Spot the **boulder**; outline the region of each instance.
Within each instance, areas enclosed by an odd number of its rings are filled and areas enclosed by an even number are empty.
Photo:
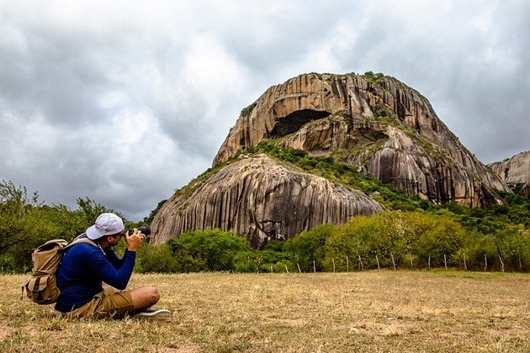
[[[162,243],[185,232],[200,229],[218,229],[234,232],[247,238],[253,247],[260,248],[274,240],[285,240],[300,232],[325,223],[337,224],[346,222],[357,215],[369,215],[383,211],[383,207],[377,202],[360,191],[350,189],[321,177],[306,173],[292,166],[282,164],[264,154],[260,154],[252,158],[241,158],[180,190],[162,206],[151,225],[155,245]]]

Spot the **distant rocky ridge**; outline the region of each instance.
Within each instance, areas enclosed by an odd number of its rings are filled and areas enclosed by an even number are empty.
[[[509,186],[514,189],[517,187],[521,193],[529,197],[530,195],[530,150],[525,152],[522,152],[516,155],[498,162],[492,163],[488,165],[494,173],[495,173]]]
[[[379,204],[364,194],[329,182],[277,162],[266,156],[244,155],[248,149],[265,140],[272,140],[286,148],[298,149],[317,156],[328,156],[356,167],[360,171],[402,189],[410,196],[416,195],[436,203],[454,201],[464,206],[480,207],[503,202],[495,190],[508,191],[503,181],[463,146],[436,115],[427,99],[413,89],[393,78],[380,75],[359,75],[305,74],[270,88],[250,106],[244,109],[215,156],[212,174],[181,189],[161,207],[152,224],[153,236],[156,243],[164,242],[188,230],[217,228],[233,231],[248,238],[256,246],[261,246],[274,239],[285,239],[319,224],[345,222],[358,214],[371,214],[383,210]]]

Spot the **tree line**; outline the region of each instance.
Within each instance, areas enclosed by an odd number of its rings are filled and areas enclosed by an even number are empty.
[[[424,269],[440,267],[482,271],[530,271],[530,201],[519,194],[517,186],[513,192],[500,195],[507,201],[507,205],[497,205],[487,209],[470,209],[451,202],[444,205],[436,205],[428,201],[406,196],[403,192],[357,172],[354,168],[334,161],[331,157],[313,157],[300,150],[285,150],[269,144],[261,144],[254,147],[256,153],[265,152],[334,181],[338,181],[371,195],[385,206],[389,211],[369,217],[360,216],[343,225],[325,224],[303,232],[284,242],[273,243],[261,250],[252,249],[244,237],[218,229],[189,231],[159,246],[144,246],[139,249],[136,270],[140,272],[187,272],[210,271],[255,272],[277,272],[350,271],[382,268],[399,269]],[[72,239],[86,230],[102,212],[119,213],[87,198],[78,198],[76,210],[63,205],[47,205],[40,202],[36,192],[29,194],[24,186],[17,186],[10,181],[1,181],[0,186],[0,271],[21,273],[31,270],[31,250],[47,240],[57,238]],[[127,228],[149,225],[161,203],[143,221],[136,223],[125,220]],[[118,251],[124,251],[125,246],[124,241],[116,247]]]
[[[1,180],[0,185],[0,271],[22,273],[31,270],[31,253],[33,249],[48,240],[60,238],[70,240],[83,233],[89,226],[93,224],[98,215],[105,212],[112,212],[124,217],[116,211],[87,198],[77,198],[77,209],[73,210],[64,205],[47,205],[39,201],[38,192],[28,193],[26,187],[16,185],[10,181]],[[148,218],[139,223],[125,222],[127,227],[134,227],[147,224]],[[124,249],[124,243],[120,246]]]
[[[476,230],[466,229],[464,225],[450,217],[421,211],[406,212],[397,210],[370,216],[359,216],[342,225],[326,224],[298,234],[289,240],[270,244],[263,250],[253,250],[244,239],[236,234],[215,229],[189,232],[158,246],[142,248],[137,270],[141,272],[188,272],[211,271],[256,272],[336,272],[377,269],[417,269],[444,268],[480,271],[517,271],[528,272],[530,268],[530,230],[522,225],[507,226],[492,233],[484,234]]]

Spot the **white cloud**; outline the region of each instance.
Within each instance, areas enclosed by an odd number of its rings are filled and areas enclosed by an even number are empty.
[[[78,1],[74,2],[21,0],[14,2],[0,0],[0,146],[0,177],[38,192],[46,202],[61,203],[74,207],[76,198],[85,196],[123,213],[132,220],[142,219],[161,201],[209,167],[216,152],[242,109],[254,101],[270,86],[306,72],[381,72],[393,76],[421,92],[429,99],[439,116],[472,152],[485,162],[492,162],[529,149],[528,94],[530,83],[528,76],[530,3],[520,0],[451,1],[399,0],[372,1],[312,0],[267,1],[229,0]]]

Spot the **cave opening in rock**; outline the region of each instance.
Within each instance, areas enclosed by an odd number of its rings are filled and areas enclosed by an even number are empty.
[[[302,126],[311,121],[325,118],[331,115],[329,112],[312,110],[308,109],[296,111],[284,117],[277,118],[276,122],[273,129],[270,134],[270,138],[275,138],[282,137],[295,132],[299,130]]]

